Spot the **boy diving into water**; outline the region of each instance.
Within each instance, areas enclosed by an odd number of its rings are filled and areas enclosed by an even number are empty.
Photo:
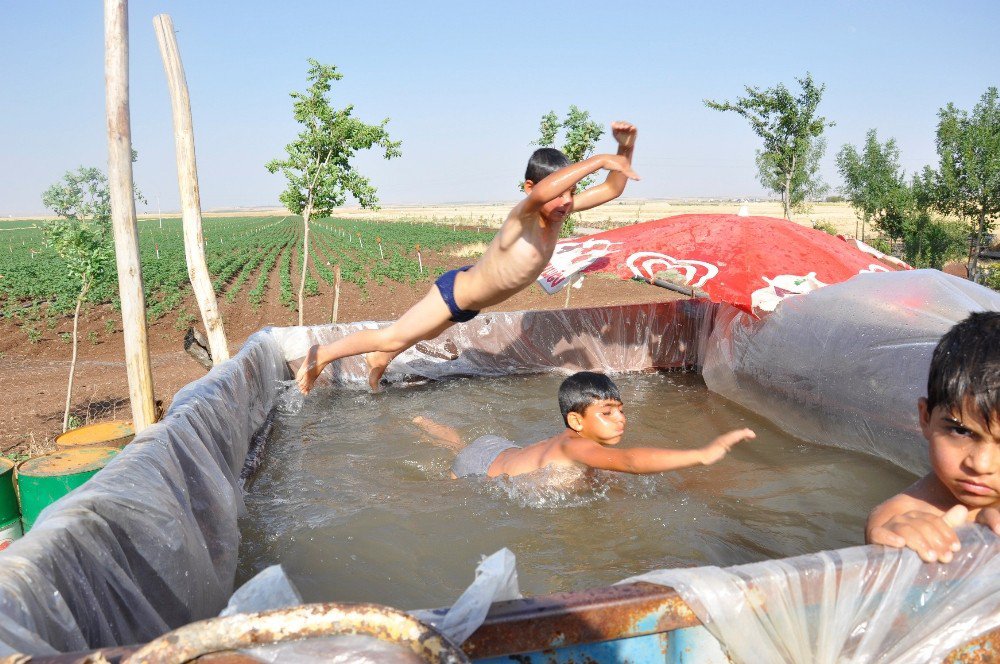
[[[867,543],[911,548],[926,562],[949,562],[961,547],[954,527],[968,523],[982,523],[1000,535],[1000,312],[974,313],[950,329],[939,342],[932,355],[926,397],[918,400],[920,429],[928,444],[932,471],[905,490],[875,508],[868,517],[865,534]]]
[[[624,434],[626,419],[620,394],[616,385],[604,374],[584,371],[572,375],[561,384],[558,395],[560,408],[566,428],[559,434],[523,448],[497,435],[484,435],[464,447],[456,430],[419,416],[412,421],[430,434],[438,445],[457,453],[452,469],[452,478],[484,475],[490,477],[523,475],[550,465],[609,470],[637,474],[656,473],[693,466],[714,464],[722,459],[735,444],[755,437],[755,432],[746,428],[725,433],[703,447],[683,450],[652,448],[615,449]]]
[[[296,373],[296,381],[301,392],[307,394],[325,366],[335,360],[364,353],[370,388],[376,392],[381,377],[394,357],[418,342],[435,338],[454,323],[469,321],[482,309],[502,302],[533,283],[550,260],[564,220],[572,212],[590,209],[621,196],[628,179],[640,179],[630,166],[637,129],[627,122],[615,122],[610,127],[619,147],[616,155],[601,154],[573,164],[559,151],[552,148],[541,148],[532,154],[526,170],[524,188],[526,197],[514,207],[481,258],[473,265],[448,272],[439,277],[427,295],[387,328],[360,331],[328,344],[311,346]],[[575,188],[580,180],[601,169],[610,171],[605,181],[576,195]]]

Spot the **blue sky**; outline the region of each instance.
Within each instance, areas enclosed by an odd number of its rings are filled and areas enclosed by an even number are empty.
[[[839,184],[833,155],[845,142],[860,145],[869,127],[896,138],[908,173],[935,162],[934,141],[937,110],[949,102],[970,110],[989,85],[1000,85],[1000,4],[994,0],[947,2],[772,2],[762,3],[584,2],[480,3],[466,2],[154,2],[133,0],[130,8],[132,133],[139,156],[134,179],[150,201],[141,211],[178,209],[170,103],[151,18],[160,12],[172,16],[191,94],[203,209],[275,204],[285,182],[263,168],[297,133],[288,92],[304,89],[307,58],[337,65],[345,78],[333,87],[334,104],[354,103],[357,117],[373,123],[389,116],[390,135],[402,143],[403,157],[386,163],[374,155],[360,156],[355,163],[377,186],[383,204],[512,201],[542,114],[577,104],[603,124],[622,118],[639,126],[635,165],[644,180],[630,185],[626,197],[754,196],[763,193],[755,177],[754,154],[760,142],[741,118],[704,108],[703,98],[735,100],[745,85],[768,87],[810,73],[827,88],[819,111],[838,125],[828,130],[823,176],[832,186]],[[41,191],[80,164],[106,167],[103,67],[103,2],[93,1],[0,2],[0,216],[42,213]],[[614,151],[608,134],[598,150]]]

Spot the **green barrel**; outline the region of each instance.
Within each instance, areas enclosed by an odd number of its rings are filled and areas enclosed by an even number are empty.
[[[13,541],[21,536],[20,514],[14,484],[14,462],[0,456],[0,550],[4,549]]]
[[[43,455],[21,462],[17,468],[17,484],[20,500],[23,527],[24,533],[28,532],[43,509],[85,482],[107,464],[120,450],[110,447],[87,447],[71,450],[65,450]]]

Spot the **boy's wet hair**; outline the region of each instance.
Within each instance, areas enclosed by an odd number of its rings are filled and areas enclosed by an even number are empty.
[[[584,371],[574,374],[564,380],[560,386],[558,394],[559,406],[566,426],[568,426],[568,414],[573,412],[583,415],[587,407],[598,401],[610,400],[621,401],[619,389],[610,378],[603,374],[594,372]]]
[[[1000,417],[1000,312],[977,312],[951,328],[941,339],[934,350],[931,362],[927,390],[927,409],[932,412],[935,407],[943,406],[953,413],[961,412],[963,407],[970,406],[978,409],[988,428],[994,419]]]
[[[538,148],[530,157],[525,173],[525,180],[536,184],[550,174],[570,165],[571,163],[564,153],[557,149],[548,147]]]

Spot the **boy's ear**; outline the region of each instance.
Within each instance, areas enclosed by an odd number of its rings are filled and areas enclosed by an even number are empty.
[[[535,183],[530,180],[524,180],[523,186],[525,194],[530,194],[531,191]]]
[[[581,414],[576,412],[571,412],[567,414],[567,423],[570,428],[578,433],[583,427],[583,418]]]
[[[925,397],[921,397],[918,401],[919,425],[925,438],[929,438],[929,435],[931,411],[928,407],[928,402]]]

